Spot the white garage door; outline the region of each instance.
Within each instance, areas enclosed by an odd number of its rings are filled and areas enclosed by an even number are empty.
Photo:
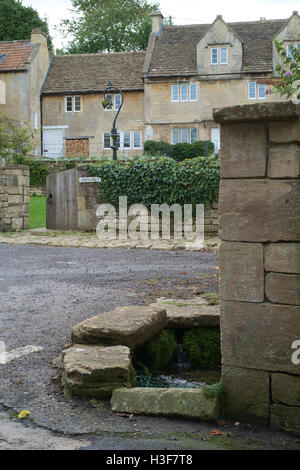
[[[64,157],[64,128],[56,128],[54,129],[43,129],[43,153],[45,157],[55,158]]]

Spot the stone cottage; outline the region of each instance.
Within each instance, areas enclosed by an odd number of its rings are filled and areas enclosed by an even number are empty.
[[[49,66],[49,55],[47,45],[47,39],[44,33],[39,29],[32,30],[31,39],[6,42],[0,42],[0,116],[14,120],[16,123],[27,124],[32,132],[32,143],[35,155],[40,153],[41,130],[40,96],[41,91]]]

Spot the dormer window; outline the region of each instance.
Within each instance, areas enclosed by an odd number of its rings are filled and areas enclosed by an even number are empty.
[[[212,47],[211,50],[211,65],[227,65],[228,63],[228,47]]]

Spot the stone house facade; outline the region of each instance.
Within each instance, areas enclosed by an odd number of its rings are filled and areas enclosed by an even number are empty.
[[[40,154],[41,128],[40,94],[49,66],[49,55],[47,45],[47,39],[44,33],[39,29],[32,30],[31,39],[6,42],[0,42],[0,116],[10,119],[20,124],[26,124],[32,132],[32,139],[33,153]]]

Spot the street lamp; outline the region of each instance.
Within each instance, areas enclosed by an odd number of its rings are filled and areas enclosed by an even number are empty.
[[[102,103],[103,108],[105,109],[109,106],[113,106],[112,100],[107,96],[110,94],[116,94],[114,93],[120,94],[121,98],[121,102],[117,113],[113,122],[113,126],[111,131],[111,135],[113,143],[111,147],[113,150],[113,160],[117,160],[117,151],[118,147],[117,143],[118,135],[116,124],[117,119],[122,107],[124,99],[123,92],[118,88],[112,85],[110,81],[109,81],[107,87],[104,92],[104,100]]]

